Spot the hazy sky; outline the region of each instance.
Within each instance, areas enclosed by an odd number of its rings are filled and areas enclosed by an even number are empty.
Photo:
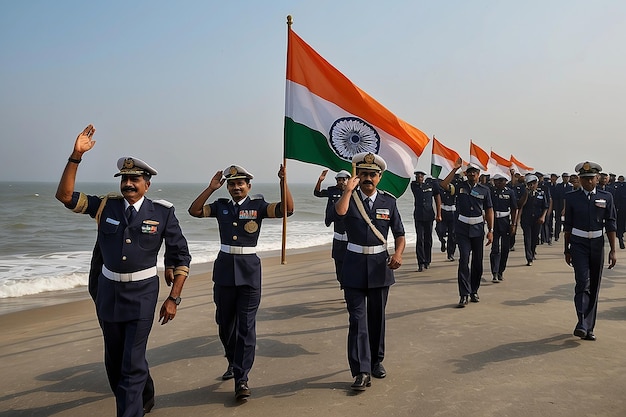
[[[492,149],[504,157],[511,155],[543,172],[571,171],[578,161],[595,160],[608,171],[626,175],[624,135],[626,131],[626,4],[623,0],[459,1],[351,1],[329,0],[301,1],[104,1],[0,1],[0,180],[58,180],[77,134],[89,123],[96,125],[96,147],[86,154],[78,172],[79,181],[113,181],[118,156],[135,155],[160,170],[155,182],[208,182],[215,172],[235,162],[244,166],[261,182],[273,182],[282,159],[287,15],[294,16],[294,30],[342,73],[400,117],[468,158],[470,139],[487,151]],[[291,182],[314,182],[322,168],[288,160],[288,177]],[[430,170],[430,144],[419,159],[417,168]]]

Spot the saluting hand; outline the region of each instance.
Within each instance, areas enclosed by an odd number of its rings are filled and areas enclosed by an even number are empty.
[[[347,192],[351,193],[358,185],[360,181],[360,179],[358,176],[354,176],[349,178],[346,183],[344,193]]]
[[[326,169],[322,171],[320,175],[318,180],[321,182],[325,179],[328,172],[328,169]]]
[[[218,189],[222,186],[225,181],[223,177],[223,171],[220,170],[215,173],[211,180],[208,187],[214,191]]]
[[[75,143],[74,150],[79,153],[82,154],[88,151],[93,148],[96,142],[92,138],[96,130],[92,124],[89,124],[78,136]]]

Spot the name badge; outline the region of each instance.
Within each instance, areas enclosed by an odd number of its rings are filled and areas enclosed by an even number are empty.
[[[541,194],[539,194],[538,196],[537,194],[537,199],[542,199],[545,197]]]
[[[390,220],[390,213],[389,209],[379,208],[380,209],[376,209],[376,219],[385,220]]]
[[[116,225],[116,226],[120,224],[120,221],[110,218],[106,218],[106,223],[113,224],[111,225]]]
[[[595,205],[600,208],[606,208],[607,201],[604,199],[598,199],[596,200],[595,201]]]
[[[142,224],[141,231],[142,233],[147,234],[156,234],[158,230],[158,226],[159,222],[158,221],[148,220],[144,220]]]
[[[239,213],[239,219],[245,220],[246,219],[256,219],[257,217],[257,210],[240,210]]]
[[[474,198],[484,199],[484,195],[483,195],[477,191],[476,190],[472,190],[471,192],[471,196],[476,197]]]

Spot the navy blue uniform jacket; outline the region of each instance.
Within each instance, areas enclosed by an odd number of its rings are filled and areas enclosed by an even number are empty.
[[[255,247],[259,238],[261,223],[264,218],[271,218],[282,217],[282,211],[279,203],[267,203],[262,196],[248,196],[241,205],[237,215],[230,199],[221,198],[203,207],[203,217],[215,217],[218,222],[221,243],[229,246],[250,247]],[[214,283],[223,286],[238,286],[247,285],[257,289],[261,287],[261,262],[256,254],[231,254],[220,251],[214,263],[213,278]]]
[[[169,204],[161,204],[146,198],[131,224],[127,224],[125,213],[124,198],[108,198],[99,220],[97,241],[101,249],[104,265],[111,271],[119,273],[130,273],[156,266],[157,257],[161,246],[164,240],[169,261],[174,266],[189,266],[191,261],[187,243],[174,212],[174,207]],[[101,275],[98,280],[98,290],[96,300],[96,307],[99,318],[104,321],[117,322],[153,318],[158,296],[159,282],[157,277],[131,282],[114,282]],[[74,192],[72,202],[68,208],[95,218],[103,198]]]
[[[353,252],[348,250],[345,255],[342,276],[342,286],[350,288],[378,288],[392,285],[395,281],[393,271],[387,267],[388,252],[384,251],[378,254],[368,255]],[[377,229],[387,238],[390,228],[394,238],[405,235],[405,233],[399,212],[397,208],[396,199],[391,195],[378,189],[378,194],[370,212],[370,219]],[[348,210],[344,216],[340,216],[335,212],[336,218],[343,219],[349,242],[355,244],[363,246],[377,246],[382,244],[361,216],[353,197],[351,197]]]

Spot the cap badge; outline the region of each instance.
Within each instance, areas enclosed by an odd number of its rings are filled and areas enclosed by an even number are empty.
[[[135,167],[134,160],[131,158],[126,158],[124,161],[123,165],[123,169],[127,169],[125,170],[131,169]]]
[[[365,155],[364,160],[367,164],[371,164],[374,163],[375,159],[375,158],[374,154],[370,153],[369,153]]]
[[[231,176],[236,175],[238,172],[237,168],[234,166],[232,166],[229,168],[229,172]]]
[[[583,168],[584,171],[590,171],[591,167],[589,163],[590,162],[585,162],[585,163],[582,168]]]

